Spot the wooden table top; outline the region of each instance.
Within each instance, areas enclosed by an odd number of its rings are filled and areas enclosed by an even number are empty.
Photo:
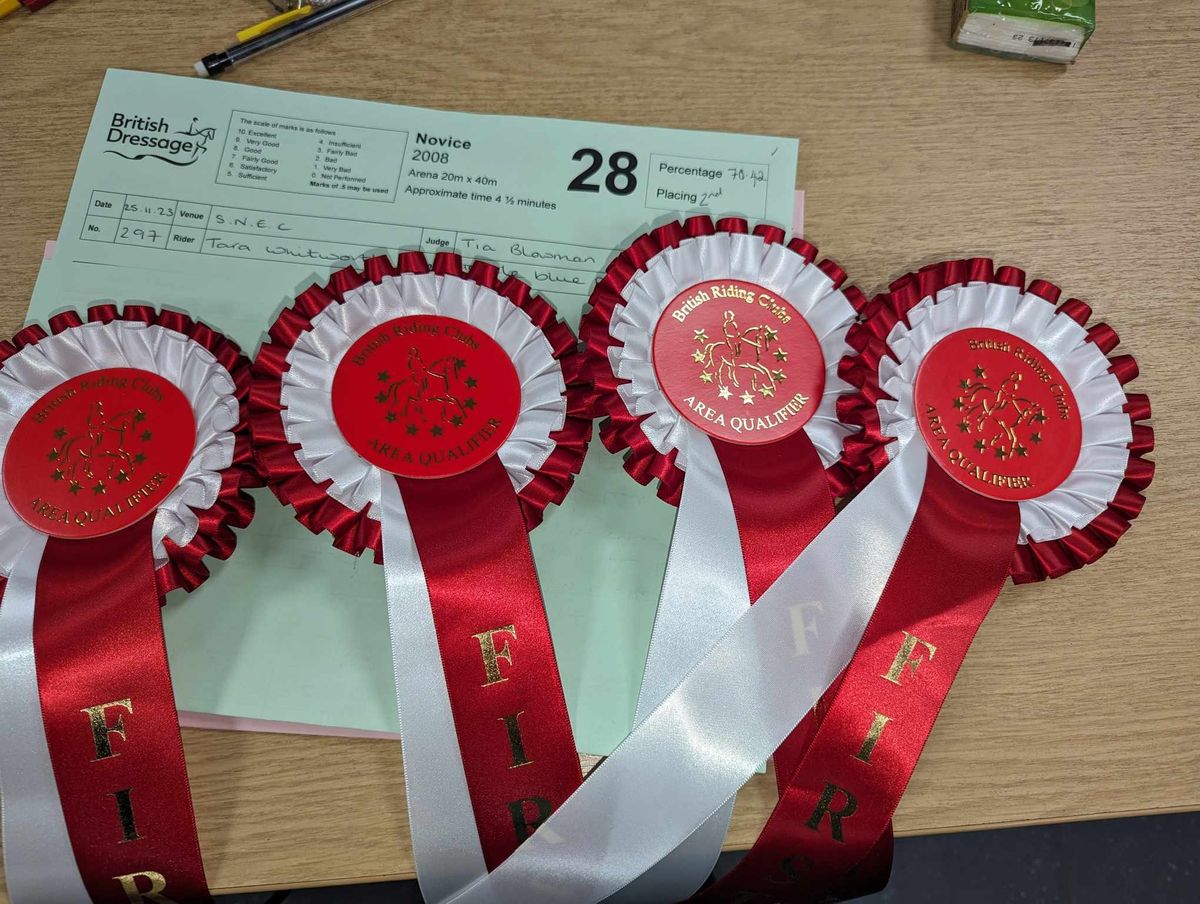
[[[1102,4],[1098,31],[1074,68],[991,59],[948,47],[950,0],[900,0],[838,4],[560,0],[553,4],[403,0],[240,68],[231,77],[254,84],[440,108],[800,136],[799,186],[807,191],[807,234],[870,291],[923,263],[951,256],[983,254],[1052,280],[1095,306],[1139,358],[1144,376],[1132,388],[1153,398],[1158,470],[1143,517],[1101,564],[1053,582],[1006,590],[978,636],[895,819],[900,835],[1200,809],[1200,757],[1194,735],[1200,642],[1200,565],[1194,543],[1200,491],[1183,466],[1200,452],[1195,393],[1200,147],[1200,14],[1195,4]],[[9,335],[21,324],[46,239],[56,236],[77,158],[106,66],[184,74],[267,8],[261,0],[180,4],[66,0],[32,16],[19,12],[0,23],[0,334]],[[184,735],[207,875],[216,892],[364,882],[412,876],[398,744],[392,742],[187,730]],[[742,791],[727,843],[741,849],[752,843],[773,802],[773,780],[764,775]]]

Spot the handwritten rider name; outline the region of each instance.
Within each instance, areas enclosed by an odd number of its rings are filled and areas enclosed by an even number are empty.
[[[393,472],[413,476],[439,476],[468,470],[495,451],[512,429],[519,409],[520,390],[512,364],[497,343],[472,325],[441,316],[420,315],[396,319],[363,336],[347,354],[335,378],[335,417],[346,438],[365,458]]]
[[[1049,491],[1065,477],[1078,453],[1078,416],[1073,397],[1061,375],[1042,353],[1007,334],[992,330],[972,330],[979,335],[949,336],[930,352],[918,376],[916,399],[926,443],[942,465],[964,485],[1001,498],[1029,498]]]
[[[770,442],[786,435],[810,419],[824,384],[823,360],[819,346],[808,324],[786,300],[762,287],[733,280],[716,280],[691,287],[668,304],[656,327],[654,341],[655,370],[669,399],[692,423],[715,436],[745,443]]]

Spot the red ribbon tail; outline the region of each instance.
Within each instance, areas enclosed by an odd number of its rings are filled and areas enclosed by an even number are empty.
[[[40,699],[48,747],[72,848],[87,891],[96,904],[127,904],[138,892],[183,904],[210,901],[198,842],[182,742],[166,654],[151,543],[152,518],[145,518],[120,532],[88,540],[48,539],[38,572],[33,637]]]
[[[1006,581],[1013,547],[1019,533],[1019,509],[1015,503],[991,500],[968,491],[931,460],[915,517],[876,609],[805,754],[756,844],[736,869],[697,898],[705,902],[762,901],[819,902],[862,893],[885,878],[890,861],[890,821],[970,643]]]
[[[499,864],[581,784],[582,776],[542,598],[519,502],[503,464],[494,456],[479,466],[456,476],[434,479],[396,477],[424,571],[463,765],[485,862],[489,870]]]

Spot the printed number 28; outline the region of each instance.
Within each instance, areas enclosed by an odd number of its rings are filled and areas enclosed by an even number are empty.
[[[609,171],[604,179],[604,186],[610,193],[620,196],[628,195],[637,188],[636,168],[638,164],[637,156],[627,151],[618,151],[611,154],[608,159]],[[584,169],[569,183],[568,190],[595,193],[600,192],[601,187],[598,183],[587,181],[599,172],[603,163],[603,155],[598,150],[591,148],[583,148],[576,151],[572,158],[576,161],[588,161]]]

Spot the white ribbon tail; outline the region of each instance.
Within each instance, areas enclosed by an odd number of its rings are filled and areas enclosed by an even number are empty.
[[[445,899],[487,873],[468,791],[424,573],[399,489],[391,475],[383,475],[379,508],[383,546],[389,625],[413,855],[422,896],[433,903]]]
[[[911,443],[804,551],[753,607],[749,608],[653,712],[546,822],[502,864],[452,899],[455,904],[526,904],[532,899],[570,904],[595,904],[620,889],[670,853],[730,798],[790,733],[850,659],[885,586],[913,518],[924,481],[927,453],[922,443]]]
[[[33,642],[33,625],[37,576],[48,537],[36,531],[16,558],[0,606],[0,734],[0,799],[3,805],[3,848],[7,886],[11,904],[77,904],[90,900],[81,878],[69,838],[46,740],[37,681]]]
[[[638,701],[634,728],[656,709],[708,649],[750,606],[749,591],[734,510],[725,478],[709,437],[688,425],[688,464]],[[661,861],[607,900],[607,904],[655,904],[686,899],[703,885],[718,859],[735,799],[731,797],[725,804]]]

